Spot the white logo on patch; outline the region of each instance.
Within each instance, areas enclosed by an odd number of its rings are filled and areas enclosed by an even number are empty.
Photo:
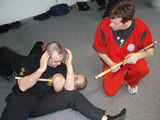
[[[129,46],[128,44],[127,50],[131,52],[135,50],[135,45],[134,44],[130,44]]]

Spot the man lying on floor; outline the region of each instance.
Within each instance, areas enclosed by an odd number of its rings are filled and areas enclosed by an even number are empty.
[[[29,117],[37,117],[41,116],[55,112],[59,110],[63,110],[69,108],[79,112],[88,118],[92,120],[124,120],[126,113],[125,107],[118,115],[113,116],[105,115],[105,110],[96,107],[85,98],[79,91],[75,90],[75,77],[72,64],[72,60],[73,56],[70,50],[66,48],[65,49],[67,53],[65,63],[60,63],[63,58],[63,50],[61,46],[58,42],[53,42],[46,45],[46,50],[41,57],[41,55],[30,55],[24,59],[21,65],[19,75],[23,79],[19,79],[16,84],[13,88],[13,92],[7,96],[6,101],[7,105],[3,111],[1,120],[25,120]],[[39,78],[52,78],[52,86],[48,85],[47,82],[42,81],[38,81]]]
[[[10,49],[7,47],[4,46],[0,48],[0,76],[1,76],[7,80],[9,80],[12,75],[13,71],[14,70],[18,75],[19,69],[20,71],[20,66],[22,62],[27,56],[23,56]],[[85,76],[80,74],[75,74],[75,91],[76,89],[80,90],[84,89],[87,85],[87,80]],[[40,54],[41,55],[43,54],[45,50],[46,44],[41,41],[38,41],[31,50],[29,54],[30,55],[36,55]]]

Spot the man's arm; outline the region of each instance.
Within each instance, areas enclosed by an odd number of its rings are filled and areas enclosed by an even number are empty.
[[[140,58],[140,59],[145,58],[143,59],[147,58],[151,58],[149,57],[153,56],[154,52],[154,48],[152,48],[154,47],[150,48],[145,51],[141,53]]]
[[[140,53],[132,53],[126,56],[125,59],[127,60],[122,64],[128,64],[126,63],[130,64],[134,64],[140,59],[141,59],[145,58],[143,59],[148,58],[152,56],[153,56],[154,52],[154,48],[150,48],[145,51]]]
[[[22,78],[23,79],[18,80],[18,84],[21,91],[23,91],[23,92],[32,87],[35,85],[42,74],[46,69],[47,68],[47,64],[49,56],[49,53],[46,51],[42,56],[40,60],[40,66],[38,70],[37,70],[33,73]]]
[[[65,49],[67,52],[66,59],[65,63],[67,67],[67,72],[66,81],[64,87],[66,90],[71,90],[69,91],[74,90],[75,83],[74,70],[73,72],[72,59],[73,57],[71,51],[69,49],[65,48]]]
[[[107,54],[98,53],[99,52],[97,52],[99,56],[99,57],[105,61],[109,66],[110,68],[116,65],[118,63],[115,63],[109,58]],[[113,71],[113,73],[118,71],[120,68],[120,66],[117,66],[117,67],[111,70],[112,73]]]

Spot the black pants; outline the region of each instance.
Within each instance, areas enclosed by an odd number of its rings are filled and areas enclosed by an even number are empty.
[[[92,120],[101,120],[101,119],[105,113],[105,111],[96,107],[85,98],[80,92],[75,90],[76,91],[64,91],[47,95],[40,99],[37,98],[32,95],[28,94],[20,93],[11,93],[6,99],[7,105],[3,111],[1,120],[25,120],[29,117],[37,117],[52,113],[58,111],[58,110],[62,110],[70,108],[74,110],[79,112],[88,118]]]
[[[105,0],[96,0],[99,6],[105,6],[106,4]]]
[[[2,74],[8,76],[11,71],[13,72],[12,69],[14,69],[16,73],[18,73],[20,68],[21,63],[25,58],[27,56],[23,56],[19,54],[7,47],[1,47],[0,50],[0,67]],[[40,41],[38,42],[36,42],[36,43],[30,52],[29,55],[34,54],[42,54],[43,52],[41,46],[44,43]]]
[[[54,93],[47,95],[42,98],[41,99],[29,94],[19,93],[11,93],[7,98],[6,96],[6,101],[7,105],[3,111],[1,120],[25,120],[29,117],[37,117],[52,113],[58,110],[61,110],[69,108],[79,112],[92,120],[101,120],[102,116],[104,115],[105,111],[100,109],[96,107],[92,104],[78,91],[61,91],[63,92]],[[3,61],[6,65],[10,65],[18,73],[20,65],[23,59],[25,59],[25,56],[20,55],[13,51],[7,48],[3,47],[2,49],[1,47],[1,56],[3,57]],[[41,48],[42,43],[40,42],[39,42],[35,44],[33,48],[29,54],[42,54],[43,52]]]

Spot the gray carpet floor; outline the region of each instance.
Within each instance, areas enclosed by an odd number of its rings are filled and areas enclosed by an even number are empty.
[[[61,16],[57,17],[53,16],[45,21],[36,21],[31,18],[26,19],[21,21],[23,25],[18,29],[12,29],[7,32],[0,35],[0,47],[5,45],[9,47],[19,53],[23,55],[27,55],[33,46],[37,41],[42,41],[46,43],[53,41],[58,41],[64,48],[68,48],[72,51],[73,55],[73,64],[75,73],[79,73],[85,75],[88,80],[88,85],[86,89],[80,91],[84,96],[96,106],[106,110],[106,115],[108,114],[113,115],[119,113],[122,108],[126,107],[127,111],[126,120],[160,120],[160,55],[159,43],[160,23],[160,11],[148,6],[147,2],[140,0],[132,0],[136,7],[135,17],[137,17],[144,21],[150,28],[153,36],[153,40],[158,42],[155,48],[155,52],[153,57],[147,59],[148,64],[150,68],[150,73],[144,78],[140,81],[139,86],[139,90],[137,94],[133,95],[129,94],[127,89],[127,85],[123,85],[115,97],[108,97],[103,90],[102,85],[102,78],[95,80],[93,77],[102,72],[102,63],[96,53],[92,47],[96,30],[98,26],[102,20],[103,11],[100,12],[96,10],[99,8],[96,2],[90,2],[88,3],[92,10],[86,11],[87,12],[80,11],[76,11],[75,7],[66,15]],[[61,111],[57,111],[56,113],[51,114],[41,117],[32,119],[28,117],[28,120],[89,120],[79,113],[70,109]],[[9,81],[7,81],[0,76],[0,116],[6,104],[5,101],[5,97],[10,93],[12,88],[15,83],[15,79],[16,73],[14,73]]]

